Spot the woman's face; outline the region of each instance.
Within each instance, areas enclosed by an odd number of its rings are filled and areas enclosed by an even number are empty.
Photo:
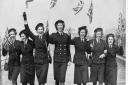
[[[111,35],[109,38],[108,36],[108,44],[111,45],[114,43],[114,39]]]
[[[26,35],[22,33],[20,37],[21,37],[21,41],[25,41],[27,39]]]
[[[58,23],[57,26],[57,28],[58,32],[62,32],[63,31],[63,27],[64,27],[62,23]]]
[[[80,33],[80,37],[85,37],[86,33],[85,30],[81,30]]]
[[[44,28],[43,27],[39,27],[37,30],[38,35],[39,34],[43,34],[44,32]]]
[[[16,33],[13,31],[12,30],[9,34],[9,36],[11,39],[15,39],[16,37]]]
[[[102,32],[101,31],[97,31],[96,34],[96,38],[101,38],[102,36]]]

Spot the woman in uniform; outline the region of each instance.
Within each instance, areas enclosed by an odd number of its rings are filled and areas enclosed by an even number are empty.
[[[38,25],[35,27],[35,29],[38,35],[35,35],[31,32],[27,22],[27,17],[25,11],[23,15],[23,16],[25,24],[24,23],[25,29],[30,37],[32,39],[33,39],[35,46],[35,66],[36,74],[39,84],[40,85],[45,85],[45,84],[47,80],[47,76],[49,65],[48,58],[49,60],[48,55],[47,47],[48,43],[48,40],[47,35],[48,37],[47,33],[48,35],[47,31],[45,34],[44,32],[44,28],[43,23],[36,24]]]
[[[20,77],[22,85],[27,85],[28,82],[30,85],[34,85],[35,76],[35,72],[34,59],[33,53],[34,43],[32,40],[28,39],[29,37],[26,31],[24,30],[22,30],[19,34],[21,38],[21,52],[22,56],[21,67]]]
[[[49,39],[50,43],[55,45],[54,54],[54,58],[53,56],[54,61],[53,63],[54,71],[54,75],[55,85],[64,85],[65,81],[65,78],[67,69],[67,65],[69,65],[69,61],[71,61],[70,48],[70,38],[68,34],[64,33],[65,24],[63,20],[59,20],[55,22],[55,26],[57,31],[56,33],[52,33],[49,37]]]
[[[93,82],[93,85],[97,85],[97,80],[99,83],[99,85],[103,85],[104,80],[104,76],[105,64],[105,57],[107,52],[106,48],[107,50],[106,45],[105,41],[102,39],[103,33],[103,29],[101,28],[96,28],[94,31],[95,39],[90,40],[90,43],[92,44],[90,44],[92,52],[92,61],[91,70],[90,81]]]
[[[20,41],[16,40],[16,35],[17,33],[15,28],[12,28],[8,30],[9,38],[7,40],[9,41],[4,41],[3,43],[3,47],[2,52],[3,56],[7,56],[5,55],[9,54],[8,67],[9,67],[8,70],[8,79],[12,81],[12,85],[17,85],[17,79],[20,72],[20,53],[21,55],[20,46]],[[8,43],[8,45],[8,46],[4,46],[7,45],[7,44],[4,43]]]
[[[75,47],[75,52],[74,59],[73,61],[75,65],[74,78],[74,84],[81,85],[81,84],[86,85],[86,84],[89,80],[88,67],[88,55],[86,54],[90,54],[91,48],[89,42],[89,40],[88,42],[86,38],[88,31],[86,26],[81,26],[83,27],[80,27],[78,31],[79,37],[75,37],[75,38],[71,40],[71,45],[72,43]]]
[[[115,45],[115,39],[114,34],[108,34],[106,38],[107,46],[107,53],[106,57],[105,72],[105,85],[117,85],[117,65],[116,58],[116,54],[123,55],[123,52],[120,48],[122,47],[120,46]]]

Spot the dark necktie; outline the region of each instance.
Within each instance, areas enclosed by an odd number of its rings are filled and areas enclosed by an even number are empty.
[[[42,36],[39,36],[39,39],[42,40]]]
[[[112,48],[112,45],[109,45],[109,48]]]

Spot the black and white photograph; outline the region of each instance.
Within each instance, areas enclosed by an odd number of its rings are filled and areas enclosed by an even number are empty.
[[[0,0],[0,85],[127,85],[126,81],[127,77],[127,55],[126,51],[127,47],[127,41],[126,34],[127,36],[126,27],[127,17],[126,6],[126,0]]]

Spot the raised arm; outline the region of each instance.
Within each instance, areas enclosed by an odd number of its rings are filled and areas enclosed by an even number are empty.
[[[31,31],[28,24],[27,20],[27,16],[25,11],[23,14],[24,23],[25,29],[30,37],[34,40],[35,40],[35,36]]]
[[[8,51],[3,47],[2,50],[2,55],[5,56],[6,56]]]

